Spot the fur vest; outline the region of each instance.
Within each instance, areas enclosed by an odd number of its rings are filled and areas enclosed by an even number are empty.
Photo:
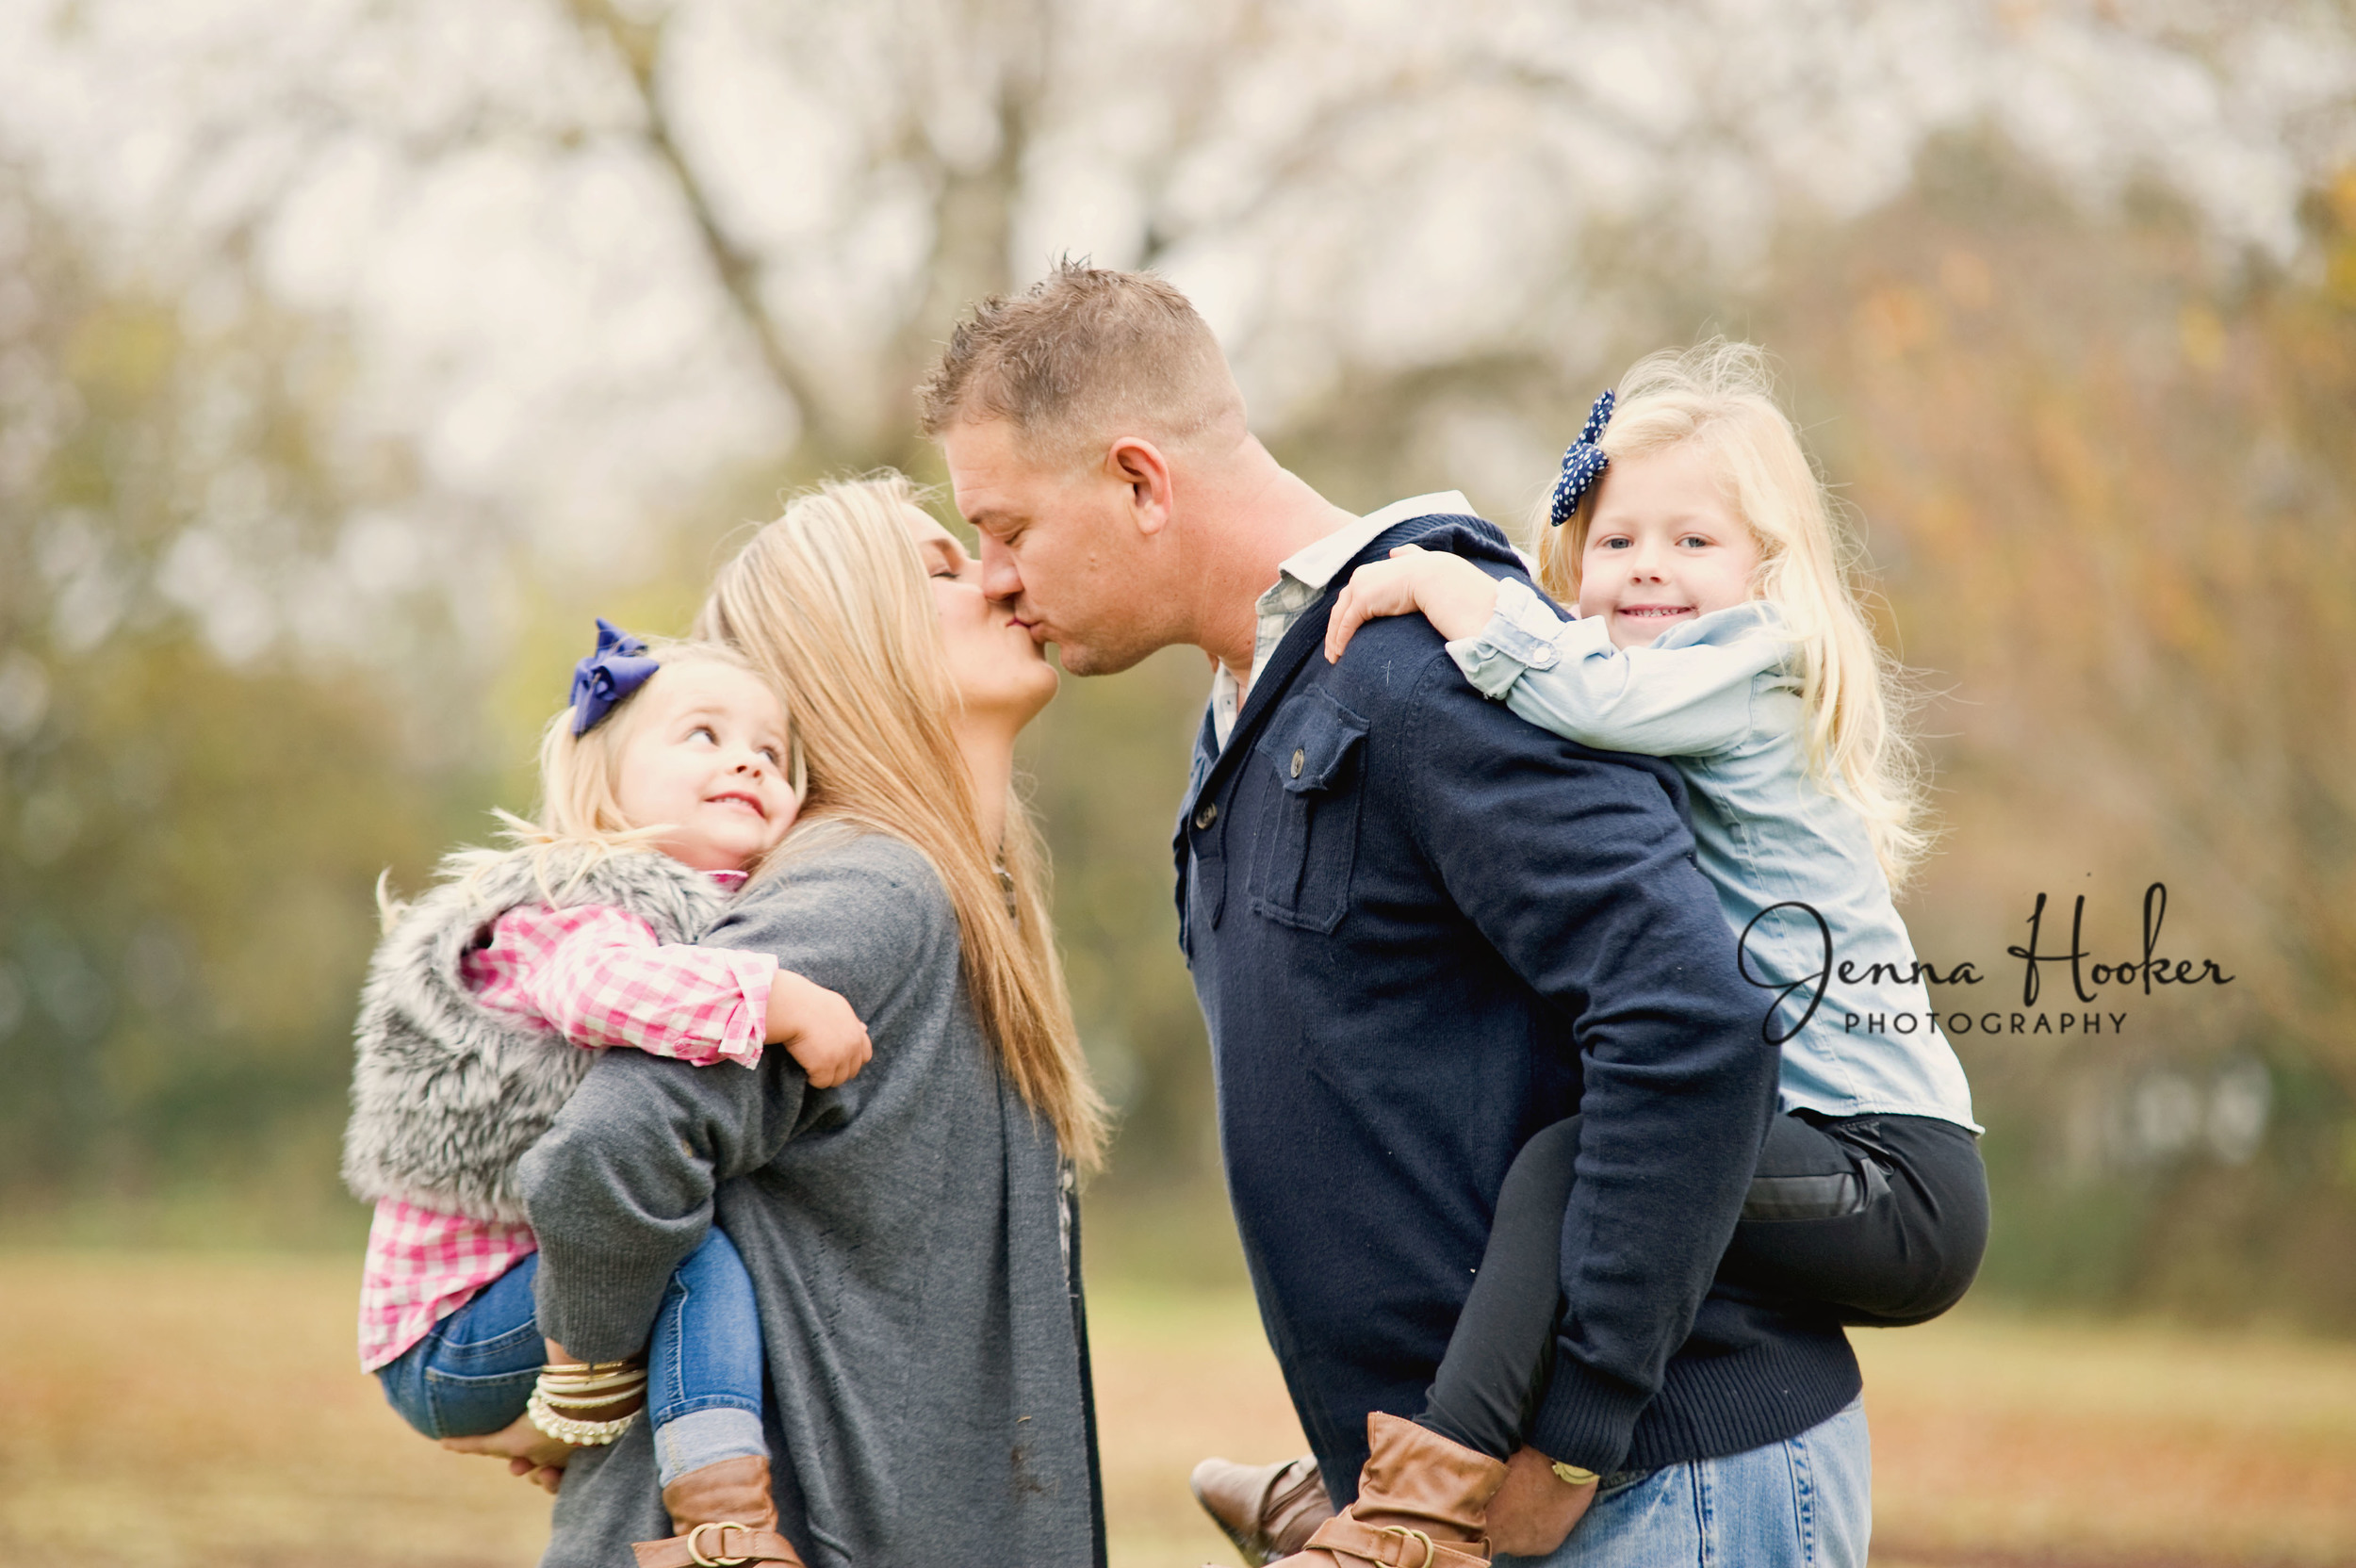
[[[634,851],[609,854],[582,870],[585,851],[528,848],[506,852],[465,851],[446,858],[434,889],[396,917],[371,960],[355,1033],[356,1058],[342,1162],[344,1183],[363,1201],[392,1198],[483,1220],[520,1221],[525,1217],[514,1184],[514,1164],[547,1129],[587,1070],[597,1054],[478,1002],[460,975],[463,955],[486,940],[491,923],[507,909],[525,903],[614,906],[643,917],[664,943],[691,942],[717,918],[728,897],[712,878],[660,853]]]

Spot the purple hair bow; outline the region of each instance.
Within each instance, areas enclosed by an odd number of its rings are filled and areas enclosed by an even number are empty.
[[[1596,444],[1610,421],[1614,405],[1614,390],[1607,389],[1595,402],[1579,437],[1565,452],[1561,474],[1552,495],[1550,524],[1556,527],[1562,526],[1575,513],[1580,499],[1604,471],[1610,461]]]
[[[597,617],[597,649],[576,664],[569,700],[573,710],[572,734],[581,737],[604,720],[615,707],[646,682],[659,667],[658,661],[647,655],[647,645]]]

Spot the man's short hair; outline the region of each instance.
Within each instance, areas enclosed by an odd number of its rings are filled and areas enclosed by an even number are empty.
[[[1022,294],[986,298],[954,331],[936,367],[918,390],[923,429],[933,439],[958,423],[1005,418],[1034,453],[1078,454],[1121,433],[1183,442],[1233,414],[1240,423],[1243,402],[1212,331],[1180,291],[1153,273],[1112,270],[1066,260]]]

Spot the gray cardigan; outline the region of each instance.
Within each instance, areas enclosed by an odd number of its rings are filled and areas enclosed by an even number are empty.
[[[926,860],[897,839],[823,828],[810,835],[781,872],[753,886],[703,940],[776,954],[783,967],[844,994],[872,1033],[875,1057],[849,1085],[817,1091],[782,1049],[757,1068],[697,1068],[629,1051],[607,1052],[518,1170],[526,1208],[543,1249],[537,1297],[543,1331],[579,1356],[615,1359],[643,1348],[669,1277],[716,1218],[746,1260],[759,1305],[771,1382],[768,1419],[782,1527],[814,1568],[1084,1568],[1104,1559],[1072,1211],[1056,1140],[998,1073],[967,996],[953,907]],[[611,1448],[576,1455],[555,1509],[549,1568],[624,1568],[631,1542],[667,1536],[646,1422]]]

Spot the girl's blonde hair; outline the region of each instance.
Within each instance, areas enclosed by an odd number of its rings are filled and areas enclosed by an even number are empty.
[[[738,647],[785,694],[807,772],[806,806],[789,840],[826,821],[857,823],[903,840],[927,858],[944,886],[957,920],[965,981],[1003,1069],[1023,1101],[1051,1123],[1064,1150],[1085,1169],[1101,1163],[1107,1119],[1081,1053],[1045,899],[1045,858],[1028,808],[1009,799],[1002,860],[982,839],[972,780],[950,725],[959,700],[940,630],[937,609],[908,523],[927,516],[908,479],[890,472],[863,481],[829,483],[796,498],[719,571],[696,623],[696,635]]]
[[[1893,889],[1900,887],[1929,843],[1921,824],[1923,788],[1918,751],[1904,723],[1912,703],[1899,666],[1875,639],[1860,600],[1857,543],[1773,395],[1773,379],[1763,349],[1715,337],[1687,350],[1657,351],[1636,362],[1620,381],[1611,419],[1597,445],[1614,462],[1688,446],[1715,467],[1728,503],[1757,537],[1761,556],[1751,583],[1752,595],[1776,603],[1792,640],[1804,710],[1803,739],[1811,776],[1863,813],[1880,865]],[[1575,603],[1599,486],[1590,490],[1563,528],[1540,528],[1540,580],[1554,597]]]

